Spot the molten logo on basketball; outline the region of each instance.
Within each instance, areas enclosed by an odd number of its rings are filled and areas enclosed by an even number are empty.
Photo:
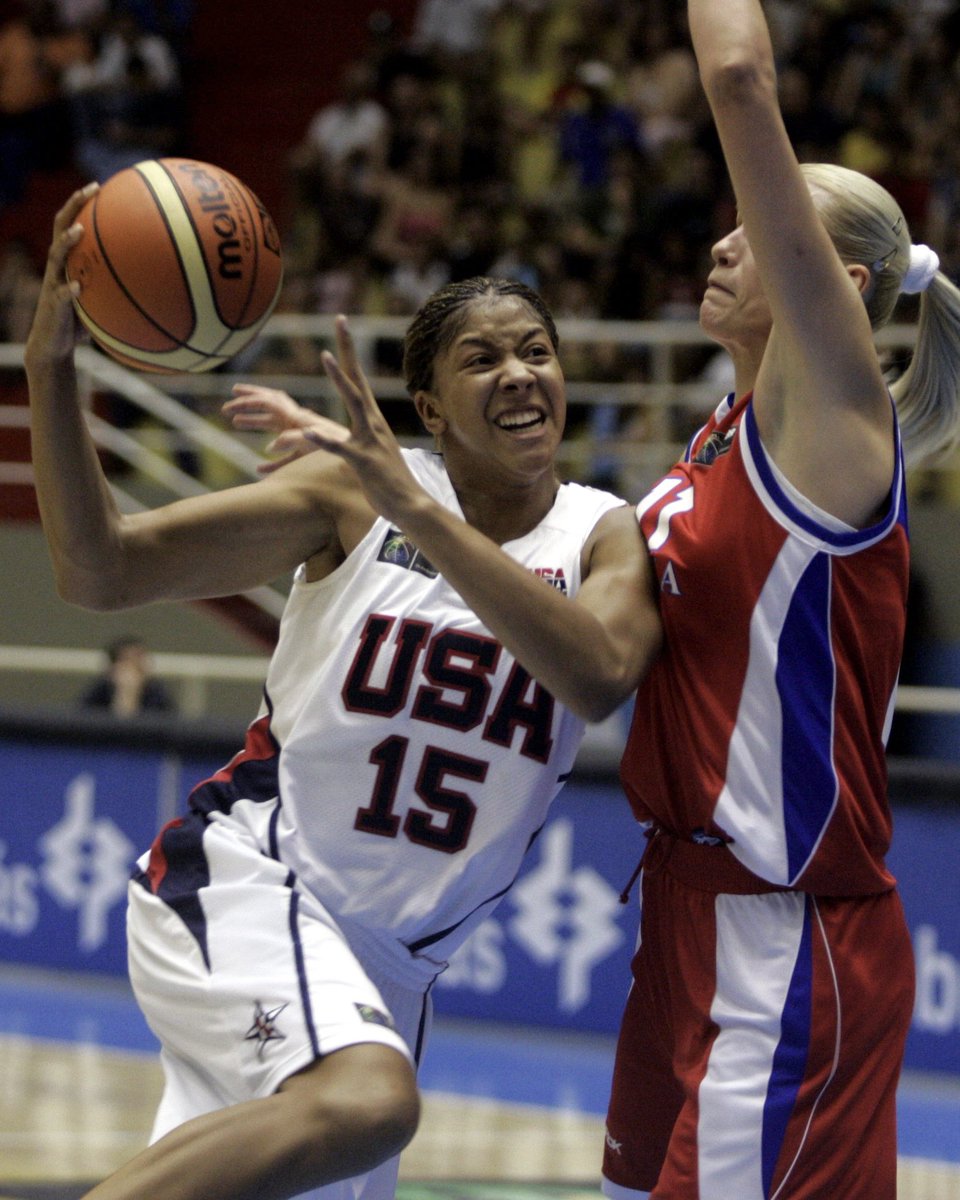
[[[125,365],[161,372],[209,370],[228,361],[255,338],[278,300],[283,271],[279,237],[262,204],[244,183],[219,167],[190,159],[149,159],[116,173],[92,196],[77,218],[85,232],[68,256],[68,276],[81,284],[75,303],[79,315],[97,344]]]
[[[212,217],[212,227],[217,239],[219,274],[223,279],[242,279],[243,260],[237,220],[233,214],[234,205],[228,201],[220,182],[199,164],[185,163],[183,169],[189,176],[192,184],[196,191],[201,211]]]

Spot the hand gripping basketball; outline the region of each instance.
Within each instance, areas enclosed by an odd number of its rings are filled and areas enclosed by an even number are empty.
[[[276,304],[282,280],[281,246],[274,223],[256,196],[237,177],[214,165],[182,157],[143,161],[110,177],[88,201],[77,217],[84,233],[67,257],[67,278],[76,283],[75,309],[97,345],[121,362],[138,369],[159,372],[203,372],[226,362],[255,339]]]

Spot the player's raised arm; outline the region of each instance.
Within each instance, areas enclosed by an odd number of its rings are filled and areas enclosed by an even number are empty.
[[[253,484],[176,502],[149,512],[130,515],[120,513],[104,474],[82,410],[73,359],[77,324],[71,304],[75,287],[64,279],[64,261],[82,233],[76,218],[96,184],[73,194],[57,215],[36,314],[24,354],[30,393],[33,466],[39,507],[60,594],[70,602],[96,609],[123,608],[156,600],[229,594],[274,579],[338,539],[338,517],[345,512],[353,527],[362,522],[363,501],[346,467],[322,454],[263,484]]]
[[[869,519],[889,489],[893,471],[893,415],[874,346],[864,298],[872,286],[871,265],[838,250],[826,226],[831,197],[804,177],[788,138],[779,109],[774,58],[763,12],[758,0],[689,0],[690,28],[704,90],[712,109],[743,226],[714,247],[713,293],[705,301],[716,309],[723,294],[745,286],[734,275],[748,257],[755,265],[773,324],[754,385],[756,418],[767,449],[788,478],[809,499],[850,524],[859,525]]]

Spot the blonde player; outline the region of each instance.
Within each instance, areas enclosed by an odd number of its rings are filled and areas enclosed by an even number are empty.
[[[958,406],[960,294],[938,270],[934,252],[912,244],[903,214],[888,193],[869,178],[831,166],[798,166],[779,112],[773,52],[758,0],[687,0],[693,45],[743,223],[717,243],[700,315],[702,327],[733,357],[737,387],[693,440],[682,459],[636,510],[659,580],[665,649],[641,686],[620,774],[638,817],[653,827],[643,866],[641,936],[618,1047],[604,1158],[604,1193],[613,1200],[824,1200],[892,1200],[896,1193],[896,1088],[913,999],[913,958],[902,906],[884,858],[892,836],[884,751],[903,646],[909,557],[903,451],[919,460],[954,437]],[[887,322],[902,291],[923,294],[914,366],[889,392],[881,372],[871,331]]]

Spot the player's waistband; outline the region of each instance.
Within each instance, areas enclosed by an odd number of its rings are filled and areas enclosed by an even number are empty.
[[[747,869],[724,844],[699,843],[679,838],[659,827],[653,827],[648,834],[648,843],[640,863],[644,874],[655,874],[662,871],[689,887],[714,894],[762,894],[795,890],[767,882]]]

